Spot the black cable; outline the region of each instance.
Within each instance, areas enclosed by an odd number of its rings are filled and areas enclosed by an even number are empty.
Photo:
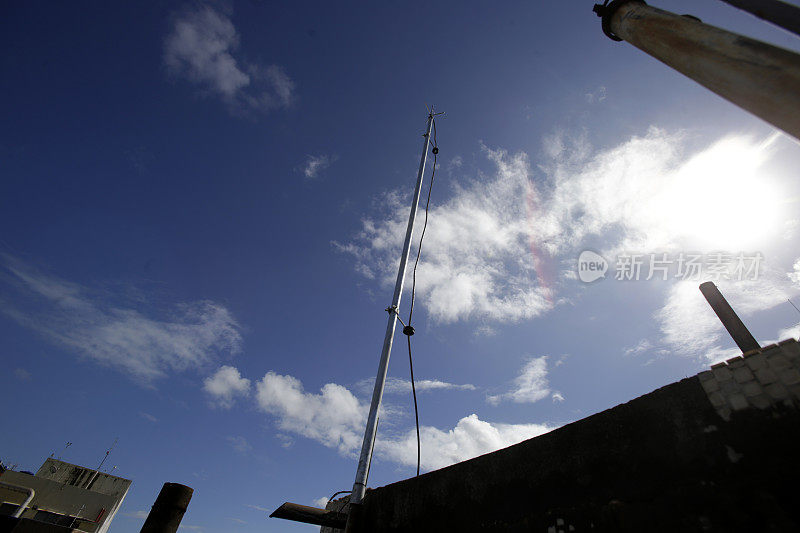
[[[407,337],[409,358],[412,392],[414,400],[417,443],[417,469],[416,474],[418,477],[420,472],[421,452],[420,432],[419,425],[419,421],[414,377],[413,370],[413,363],[411,347],[411,337],[409,334]]]
[[[419,476],[421,460],[421,444],[419,424],[418,407],[413,369],[413,361],[411,345],[411,336],[414,332],[411,322],[415,301],[416,273],[421,254],[422,245],[428,223],[429,209],[432,188],[434,182],[437,163],[438,146],[435,119],[432,119],[433,133],[433,150],[434,160],[432,173],[427,196],[425,211],[425,218],[420,238],[412,275],[412,290],[408,321],[408,325],[403,329],[407,336],[407,341],[409,357],[410,373],[415,414],[417,445],[417,468],[416,475]]]

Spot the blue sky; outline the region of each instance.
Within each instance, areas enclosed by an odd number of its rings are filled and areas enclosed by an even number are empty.
[[[387,4],[251,3],[19,3],[2,7],[0,170],[0,391],[6,414],[0,457],[32,471],[50,454],[93,467],[118,437],[108,464],[134,483],[112,531],[137,532],[163,481],[181,482],[196,488],[184,525],[202,531],[312,531],[310,527],[265,518],[283,500],[309,504],[352,486],[370,387],[375,375],[428,105],[448,113],[438,120],[439,164],[418,281],[414,345],[425,471],[511,444],[639,396],[737,353],[696,287],[713,276],[713,257],[758,259],[758,274],[716,281],[761,343],[798,335],[798,315],[786,300],[800,297],[798,143],[628,45],[605,38],[588,2],[460,2]],[[379,486],[414,475],[416,449],[404,338],[394,349],[370,486]],[[661,7],[797,51],[796,39],[720,2],[663,0]],[[616,280],[617,266],[632,256],[648,262],[667,253],[669,279]],[[577,277],[578,256],[589,249],[609,263],[605,277],[586,284]],[[678,260],[700,255],[704,268],[692,279],[678,275]]]

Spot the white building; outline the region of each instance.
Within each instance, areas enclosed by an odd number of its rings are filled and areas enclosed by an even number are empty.
[[[0,515],[13,515],[21,518],[58,525],[88,533],[106,533],[129,489],[131,480],[54,459],[48,458],[35,475],[29,473],[7,470],[0,473]],[[19,512],[22,504],[26,507]]]

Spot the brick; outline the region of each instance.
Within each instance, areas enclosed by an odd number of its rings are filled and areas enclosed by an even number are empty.
[[[771,400],[767,395],[763,394],[759,394],[759,395],[751,397],[747,400],[751,403],[750,404],[759,409],[765,409],[769,408],[772,404]]]
[[[731,415],[731,409],[727,407],[722,407],[717,409],[717,412],[722,419],[726,421],[730,421]]]
[[[719,383],[714,379],[712,379],[701,383],[707,394],[720,390]]]
[[[761,351],[766,353],[780,350],[779,346],[778,345],[773,343],[774,344],[771,344],[761,348]]]
[[[755,371],[767,367],[766,356],[760,353],[756,352],[753,356],[747,357],[745,360],[748,367]]]
[[[756,377],[759,383],[766,385],[774,383],[778,380],[777,375],[772,370],[768,369],[764,369],[756,371]]]
[[[733,374],[734,380],[738,383],[745,383],[751,381],[755,379],[753,374],[751,370],[745,366],[733,370]]]
[[[710,368],[713,369],[723,368],[727,366],[725,362],[721,362],[713,365],[712,364]]]
[[[708,395],[709,400],[714,407],[718,408],[726,405],[727,403],[724,396],[719,392],[714,392]]]
[[[729,398],[729,404],[733,410],[738,411],[749,408],[749,404],[747,400],[744,395],[740,394],[735,394]]]
[[[781,371],[788,368],[792,367],[792,365],[788,358],[781,354],[776,354],[767,356],[768,366],[774,370]]]
[[[756,396],[761,394],[763,390],[760,384],[756,381],[752,381],[743,385],[742,391],[748,398]]]
[[[782,400],[788,398],[789,394],[786,388],[782,384],[778,383],[769,384],[765,389],[768,395],[775,400]]]
[[[792,385],[800,383],[800,372],[795,368],[791,368],[784,371],[779,375],[780,381],[787,385]]]
[[[727,366],[721,366],[723,367],[714,368],[713,372],[717,380],[721,382],[732,379],[732,374],[730,370]]]
[[[704,382],[714,378],[714,375],[712,371],[707,370],[700,373],[697,376],[701,382]]]
[[[761,353],[760,349],[758,350],[750,350],[742,354],[742,357],[746,359],[746,358],[751,357],[760,353]]]

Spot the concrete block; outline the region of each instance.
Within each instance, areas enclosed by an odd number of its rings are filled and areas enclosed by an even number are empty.
[[[717,409],[717,412],[722,419],[726,421],[730,421],[731,417],[731,409],[727,407],[721,407]]]
[[[715,408],[719,408],[727,405],[726,398],[719,392],[714,392],[708,395],[709,400]]]
[[[768,355],[767,358],[768,364],[770,368],[777,371],[781,371],[785,369],[790,368],[793,366],[787,357],[782,354],[778,353],[773,355]]]
[[[702,385],[707,394],[720,390],[719,382],[715,379],[713,379],[702,382]]]
[[[708,370],[702,372],[697,375],[700,381],[703,382],[713,379],[714,379],[714,375],[712,371]]]
[[[777,375],[770,369],[767,368],[756,371],[756,377],[759,383],[766,385],[774,383],[778,380]]]
[[[790,368],[780,373],[779,377],[780,381],[787,385],[792,385],[800,383],[800,372],[795,368]]]
[[[800,343],[793,339],[789,339],[779,343],[779,345],[782,349],[784,355],[791,360],[800,360]]]
[[[796,384],[794,385],[790,385],[789,388],[791,394],[796,400],[800,400],[800,384]]]
[[[732,373],[729,368],[725,365],[717,368],[712,367],[715,376],[717,380],[721,382],[733,379],[732,378]]]
[[[728,380],[720,383],[720,390],[724,395],[728,396],[739,393],[741,389],[740,385],[736,381],[732,380]]]
[[[761,353],[759,348],[759,350],[750,350],[742,354],[742,357],[746,359],[747,358],[755,355]]]
[[[733,369],[738,368],[745,365],[745,362],[742,357],[736,357],[726,361],[727,364],[729,368]]]
[[[747,400],[743,394],[734,394],[729,399],[729,404],[733,410],[738,411],[749,408],[749,404]]]
[[[746,397],[750,398],[762,394],[763,390],[761,384],[756,381],[752,381],[747,383],[742,386],[742,391]]]
[[[780,383],[775,383],[768,385],[765,389],[768,395],[775,400],[783,400],[788,398],[789,396],[788,390]]]
[[[755,378],[751,370],[747,366],[743,366],[735,369],[733,371],[734,380],[738,383],[745,383],[754,380]],[[742,360],[742,366],[744,363]]]
[[[772,403],[770,399],[767,395],[763,394],[759,394],[759,395],[748,398],[750,404],[759,409],[766,409],[771,407]]]
[[[766,356],[764,354],[757,352],[752,356],[748,357],[745,360],[748,367],[753,370],[757,370],[768,367],[767,366]]]

